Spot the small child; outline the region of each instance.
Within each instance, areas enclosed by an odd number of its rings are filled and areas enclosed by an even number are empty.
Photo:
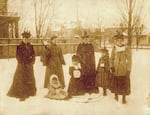
[[[63,90],[62,86],[59,81],[57,75],[53,74],[50,78],[50,82],[48,86],[49,91],[47,95],[46,96],[47,98],[59,100],[67,99],[67,92]]]
[[[74,55],[72,57],[72,64],[69,68],[69,73],[71,77],[70,80],[68,90],[69,96],[71,96],[80,95],[81,93],[81,91],[79,90],[83,89],[79,86],[83,86],[80,84],[82,83],[81,80],[81,67],[78,56]]]
[[[103,49],[101,49],[101,54],[102,54],[99,60],[97,68],[97,74],[96,78],[97,80],[97,85],[103,88],[103,95],[106,96],[107,95],[107,91],[106,90],[108,89],[109,81],[109,54],[107,49],[105,48]]]

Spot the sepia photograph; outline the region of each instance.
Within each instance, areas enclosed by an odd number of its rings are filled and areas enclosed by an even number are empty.
[[[150,0],[0,0],[0,115],[150,115]]]

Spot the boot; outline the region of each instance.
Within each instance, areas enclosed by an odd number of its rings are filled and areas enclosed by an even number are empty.
[[[25,101],[26,98],[20,98],[19,101]]]
[[[126,96],[124,94],[122,97],[122,104],[126,104],[127,103],[126,98]]]
[[[103,96],[107,96],[106,89],[107,88],[103,88]]]
[[[115,100],[118,101],[118,94],[115,94]]]

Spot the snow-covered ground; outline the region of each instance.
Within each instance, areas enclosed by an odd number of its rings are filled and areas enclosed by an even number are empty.
[[[127,98],[128,103],[124,105],[122,104],[121,103],[121,97],[120,97],[118,102],[114,100],[114,96],[109,90],[108,92],[108,96],[102,96],[102,90],[100,87],[100,93],[98,94],[94,94],[90,95],[92,97],[96,97],[94,101],[87,103],[83,103],[88,99],[89,95],[79,96],[81,97],[76,97],[68,101],[63,101],[51,100],[43,97],[47,94],[47,89],[43,88],[44,81],[45,67],[43,67],[41,62],[40,61],[40,57],[36,57],[36,61],[34,67],[35,76],[37,89],[37,93],[36,96],[28,98],[28,99],[22,102],[15,98],[7,97],[6,94],[12,83],[13,77],[16,67],[17,63],[15,58],[13,59],[0,59],[0,115],[146,115],[150,114],[150,108],[148,108],[146,98],[148,96],[148,92],[150,92],[150,75],[150,51],[146,50],[141,50],[137,51],[133,50],[133,57],[131,77],[131,94]],[[68,73],[68,68],[71,63],[71,58],[72,54],[65,54],[64,56],[65,58],[66,64],[64,67],[63,65],[66,84],[67,87],[69,80],[70,77]],[[96,57],[96,65],[100,56],[99,52],[95,53]]]

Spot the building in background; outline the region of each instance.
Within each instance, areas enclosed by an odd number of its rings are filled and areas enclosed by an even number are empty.
[[[0,38],[17,38],[19,37],[18,30],[18,25],[19,17],[18,17],[16,12],[9,12],[7,6],[8,6],[7,2],[8,4],[8,0],[0,0]]]

